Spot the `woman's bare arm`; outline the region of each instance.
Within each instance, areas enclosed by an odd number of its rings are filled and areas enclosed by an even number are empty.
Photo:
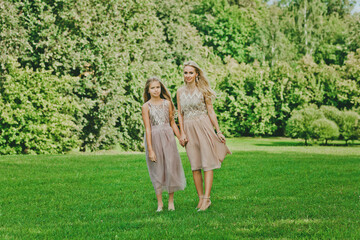
[[[215,128],[218,136],[221,141],[224,142],[225,142],[225,138],[223,134],[221,133],[218,122],[216,114],[214,110],[212,102],[210,98],[205,98],[206,108],[207,106],[208,115],[212,124]]]
[[[178,112],[178,116],[180,131],[180,142],[183,147],[185,145],[187,141],[185,132],[184,131],[183,115],[182,113],[180,101],[180,94],[181,90],[179,88],[177,91],[177,102]]]

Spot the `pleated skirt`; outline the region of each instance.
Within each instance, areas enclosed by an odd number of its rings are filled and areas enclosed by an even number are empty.
[[[156,156],[157,162],[152,162],[150,159],[149,161],[147,144],[146,140],[146,136],[144,137],[145,141],[146,160],[151,181],[154,187],[156,194],[160,194],[165,191],[169,193],[172,193],[179,190],[183,190],[186,186],[186,181],[183,168],[177,147],[176,142],[173,131],[168,123],[163,125],[152,126],[152,146]]]
[[[213,127],[208,115],[202,115],[195,119],[184,120],[184,130],[188,140],[186,147],[186,151],[191,165],[192,171],[203,169],[205,171],[207,171],[220,168],[223,161],[226,155],[231,153],[229,149],[226,144],[221,142],[217,135],[214,131]]]

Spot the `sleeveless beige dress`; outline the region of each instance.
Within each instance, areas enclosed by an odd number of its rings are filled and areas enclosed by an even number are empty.
[[[144,137],[145,141],[146,160],[151,181],[154,187],[156,194],[160,194],[164,191],[171,193],[184,189],[186,185],[186,181],[182,164],[178,151],[174,134],[169,121],[169,106],[170,102],[164,99],[161,105],[153,105],[148,102],[151,128],[151,136],[153,149],[156,156],[157,162],[153,162],[149,159],[146,138],[146,132]]]
[[[215,132],[212,124],[208,115],[206,106],[203,94],[196,88],[193,93],[189,93],[184,87],[180,93],[180,104],[184,122],[184,130],[188,140],[186,147],[186,151],[193,171],[202,169],[205,171],[216,169],[221,167],[221,164],[227,154],[232,154],[226,145],[227,144],[222,143]]]

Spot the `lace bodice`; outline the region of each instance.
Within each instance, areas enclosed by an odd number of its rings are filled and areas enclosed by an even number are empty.
[[[163,125],[164,124],[169,124],[169,105],[168,107],[169,102],[163,99],[162,104],[156,105],[154,105],[149,102],[148,101],[149,110],[150,122],[151,126]]]
[[[207,110],[203,94],[197,89],[194,90],[193,93],[189,93],[185,88],[180,94],[180,102],[182,114],[184,116],[184,120],[193,119],[194,119],[200,116],[205,115],[207,114]]]

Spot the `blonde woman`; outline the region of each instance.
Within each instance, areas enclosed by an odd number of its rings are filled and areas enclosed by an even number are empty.
[[[225,144],[225,138],[220,130],[216,115],[213,108],[212,100],[215,96],[215,92],[211,89],[208,81],[204,73],[195,61],[184,62],[184,78],[185,86],[178,89],[177,94],[178,113],[180,129],[180,142],[186,142],[186,150],[191,166],[195,185],[199,199],[197,207],[198,211],[204,211],[211,205],[210,196],[213,180],[213,169],[221,168],[221,164],[227,154],[232,154]],[[201,169],[204,173],[204,182],[203,179]]]
[[[144,104],[142,107],[142,115],[145,128],[145,141],[146,157],[149,174],[155,191],[158,203],[157,213],[163,210],[162,192],[166,190],[169,194],[168,210],[171,211],[175,210],[174,201],[174,192],[185,188],[186,184],[185,176],[174,136],[174,133],[180,140],[180,134],[177,126],[175,123],[173,115],[175,108],[169,92],[161,81],[158,78],[154,77],[148,79],[145,85],[144,92]]]

